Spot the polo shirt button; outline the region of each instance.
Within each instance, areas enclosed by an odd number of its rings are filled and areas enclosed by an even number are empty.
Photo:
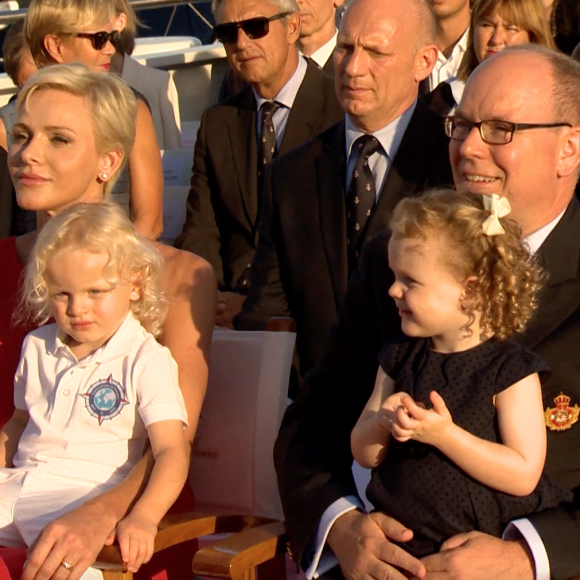
[[[67,389],[66,388],[63,392],[63,395],[64,397],[68,397],[70,395],[70,391]]]

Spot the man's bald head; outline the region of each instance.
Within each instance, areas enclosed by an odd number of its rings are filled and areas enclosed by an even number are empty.
[[[337,95],[341,104],[356,125],[365,132],[373,132],[385,126],[405,111],[417,97],[419,82],[429,75],[437,59],[437,50],[434,43],[435,23],[432,8],[426,0],[353,0],[343,16],[338,35],[335,57]]]

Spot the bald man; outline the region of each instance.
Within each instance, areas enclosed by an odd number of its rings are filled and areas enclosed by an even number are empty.
[[[484,579],[527,580],[564,580],[580,574],[580,528],[576,509],[580,504],[539,512],[508,524],[503,540],[474,531],[448,539],[439,552],[418,561],[403,550],[412,533],[403,524],[383,513],[365,514],[351,475],[350,433],[373,389],[379,346],[400,335],[400,317],[386,293],[393,280],[386,257],[388,235],[383,233],[368,242],[347,290],[344,307],[320,362],[307,378],[308,395],[288,408],[274,452],[293,553],[306,565],[312,558],[307,549],[323,541],[325,550],[318,565],[319,571],[338,562],[328,578],[404,580],[409,575],[436,580]],[[543,389],[548,445],[546,474],[580,495],[580,424],[576,410],[580,402],[580,364],[578,354],[580,331],[580,206],[574,195],[580,161],[580,65],[567,57],[539,47],[513,47],[486,61],[471,76],[455,116],[462,122],[447,123],[454,180],[459,191],[505,196],[511,202],[512,217],[521,223],[525,239],[550,276],[539,297],[539,309],[520,341],[546,359],[553,372]],[[489,143],[484,122],[492,120],[510,123],[504,143]]]
[[[393,209],[400,199],[421,192],[427,185],[451,184],[447,141],[440,118],[418,98],[418,84],[430,74],[436,58],[434,17],[426,0],[414,0],[403,4],[398,0],[354,0],[346,11],[341,22],[335,54],[336,90],[345,118],[312,141],[276,160],[265,182],[257,252],[250,271],[251,289],[240,316],[236,320],[236,329],[264,328],[271,316],[290,316],[295,319],[297,328],[297,351],[302,375],[311,369],[319,357],[342,302],[350,274],[356,267],[360,250],[365,239],[386,228]],[[359,163],[368,157],[368,192],[355,193],[365,175]],[[374,148],[365,154],[359,146],[366,142]],[[363,214],[355,219],[356,212],[364,206]]]

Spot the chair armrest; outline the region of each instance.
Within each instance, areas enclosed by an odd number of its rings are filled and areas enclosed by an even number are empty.
[[[197,551],[193,559],[193,570],[195,574],[212,577],[227,578],[234,580],[242,580],[247,577],[248,571],[286,552],[286,536],[283,522],[275,522],[245,530]]]
[[[259,526],[272,521],[268,519],[254,516],[205,514],[200,512],[190,512],[185,514],[170,514],[164,517],[160,523],[154,546],[155,553],[182,542],[213,534],[226,533],[236,533],[253,526]],[[118,544],[103,547],[94,565],[97,569],[117,570],[123,570],[124,566]]]

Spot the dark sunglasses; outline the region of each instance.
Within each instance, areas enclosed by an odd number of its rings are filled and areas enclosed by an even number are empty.
[[[102,31],[94,33],[75,33],[74,36],[82,38],[87,38],[91,40],[92,45],[95,50],[100,50],[110,41],[112,45],[116,47],[120,40],[120,31],[114,30],[110,32]]]
[[[269,32],[269,22],[283,18],[291,14],[291,12],[283,12],[270,17],[258,17],[236,22],[225,23],[217,25],[213,28],[214,33],[218,41],[224,44],[236,42],[238,37],[238,30],[241,28],[250,39],[258,39],[266,36]]]

